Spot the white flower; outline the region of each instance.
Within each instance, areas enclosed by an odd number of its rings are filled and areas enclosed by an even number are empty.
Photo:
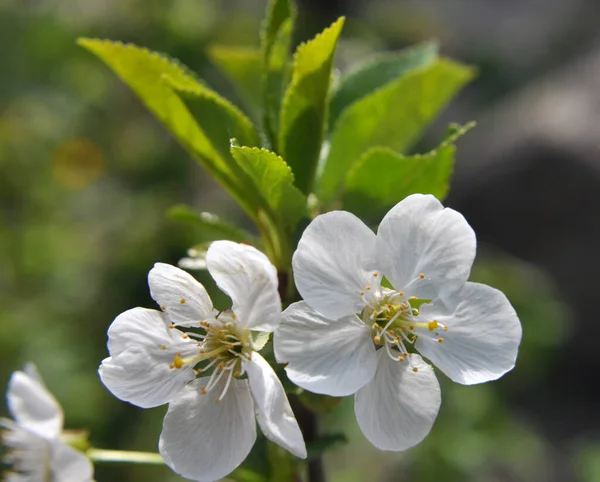
[[[0,426],[3,430],[2,439],[7,451],[4,461],[11,467],[11,471],[5,474],[5,480],[9,482],[36,482],[47,481],[91,482],[94,468],[88,458],[62,441],[63,417],[62,409],[54,397],[48,392],[34,366],[29,363],[23,371],[17,371],[12,374],[7,393],[8,408],[15,420],[0,418]]]
[[[281,320],[281,304],[278,292],[277,272],[266,256],[251,246],[225,241],[218,241],[211,244],[206,255],[207,268],[219,287],[233,300],[232,310],[217,313],[204,287],[185,271],[170,265],[157,263],[149,274],[150,291],[163,311],[135,308],[118,316],[110,326],[108,346],[111,355],[102,362],[99,372],[103,382],[116,397],[144,408],[170,403],[164,421],[159,447],[162,457],[174,471],[188,478],[201,481],[214,481],[230,473],[246,458],[256,439],[256,418],[265,436],[299,457],[306,458],[305,443],[280,381],[266,360],[258,353]],[[181,331],[179,327],[196,328],[195,332]]]
[[[379,449],[398,451],[414,446],[428,434],[437,414],[441,399],[439,386],[432,368],[415,351],[419,351],[455,382],[468,385],[496,379],[514,367],[521,335],[521,325],[513,308],[501,292],[485,285],[467,282],[476,249],[475,234],[461,214],[442,206],[433,196],[411,195],[392,208],[384,218],[376,235],[354,215],[343,211],[331,212],[317,217],[305,230],[293,258],[295,282],[305,301],[293,304],[285,311],[274,340],[276,358],[281,363],[288,363],[287,374],[294,383],[310,391],[335,396],[355,394],[355,414],[365,436]]]

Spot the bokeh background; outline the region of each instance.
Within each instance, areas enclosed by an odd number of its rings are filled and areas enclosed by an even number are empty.
[[[422,151],[436,144],[448,122],[477,120],[480,126],[459,142],[456,174],[448,203],[465,214],[478,234],[480,247],[472,278],[504,290],[520,315],[525,333],[516,369],[496,383],[464,388],[442,379],[443,405],[432,433],[420,446],[401,454],[379,452],[365,441],[354,421],[351,398],[323,420],[322,430],[335,438],[341,427],[349,440],[326,453],[325,461],[330,481],[492,482],[525,481],[600,481],[600,322],[600,254],[600,171],[600,4],[595,0],[334,0],[301,0],[297,40],[310,37],[344,13],[348,18],[336,62],[342,70],[377,51],[395,49],[436,37],[444,54],[479,67],[479,77],[456,99],[419,147]],[[266,5],[263,0],[0,0],[0,223],[0,387],[5,387],[11,372],[30,360],[37,364],[49,387],[64,406],[68,428],[89,428],[95,447],[155,450],[165,408],[143,410],[118,401],[101,385],[95,370],[106,353],[106,329],[117,314],[133,306],[154,307],[144,278],[155,261],[176,263],[202,234],[168,220],[165,213],[171,205],[183,202],[243,224],[248,222],[233,203],[193,162],[124,85],[102,63],[74,43],[82,35],[130,41],[178,57],[226,96],[237,99],[230,85],[208,62],[204,49],[210,44],[258,44],[257,30]],[[178,481],[166,468],[97,466],[97,481]]]

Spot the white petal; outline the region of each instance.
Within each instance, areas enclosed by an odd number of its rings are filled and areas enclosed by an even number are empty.
[[[79,482],[91,482],[93,474],[93,467],[90,461],[86,456],[62,442],[55,442],[52,447],[51,464],[52,471],[54,476],[54,480],[58,481]]]
[[[279,363],[288,363],[286,370],[288,377],[297,385],[309,391],[335,396],[344,396],[354,393],[372,378],[375,372],[377,363],[377,355],[372,341],[370,328],[355,315],[347,316],[334,321],[328,319],[314,310],[305,302],[298,302],[289,306],[282,315],[282,322],[274,336],[274,348],[276,357]]]
[[[200,390],[206,383],[207,377],[191,382],[171,403],[163,423],[163,429],[160,439],[159,450],[166,463],[177,473],[187,478],[203,482],[210,482],[220,479],[228,474],[241,464],[251,450],[256,438],[256,426],[253,403],[247,380],[231,380],[231,384],[222,401],[215,402],[223,388],[224,379],[207,394],[202,396]]]
[[[152,297],[167,314],[170,320],[177,325],[186,327],[199,326],[199,322],[213,317],[217,314],[213,307],[212,302],[205,288],[190,274],[174,266],[157,262],[149,273],[148,281]]]
[[[267,438],[283,447],[297,457],[306,458],[307,454],[303,437],[293,413],[283,387],[275,372],[265,359],[259,353],[253,352],[251,361],[245,363],[250,388],[255,404],[255,409],[258,422],[263,432]]]
[[[60,405],[39,379],[37,375],[33,376],[21,371],[14,371],[9,382],[7,395],[8,407],[14,419],[24,428],[44,438],[51,439],[59,436],[63,426],[63,414]]]
[[[376,267],[376,236],[362,221],[352,214],[344,211],[334,211],[316,217],[309,225],[304,232],[293,257],[294,279],[299,292],[312,307],[331,319],[335,319],[361,312],[365,305],[360,293],[368,285],[378,284],[379,280],[373,277]]]
[[[497,379],[514,367],[522,334],[521,324],[514,309],[503,293],[486,285],[468,282],[457,296],[457,302],[453,312],[436,312],[436,306],[423,307],[421,314],[430,318],[434,318],[448,327],[448,330],[438,332],[444,341],[440,343],[435,339],[423,335],[418,338],[416,348],[452,380],[459,383],[469,385]]]
[[[227,241],[216,241],[211,244],[206,255],[206,260],[209,272],[221,290],[227,293],[232,300],[233,304],[232,309],[237,317],[237,323],[240,327],[253,330],[272,332],[279,323],[281,311],[281,303],[278,291],[278,280],[276,268],[272,265],[267,256],[251,246]]]
[[[109,339],[108,345],[111,356],[102,361],[99,371],[100,377],[108,389],[118,398],[144,408],[154,407],[168,402],[180,391],[187,382],[195,378],[193,364],[185,365],[179,369],[172,368],[174,359],[178,353],[184,359],[199,353],[196,342],[188,338],[184,340],[182,332],[174,328],[169,328],[164,315],[158,311],[141,308],[134,308],[118,316],[108,329]]]
[[[380,349],[380,357],[376,375],[370,383],[358,391],[355,398],[355,413],[360,427],[367,439],[376,447],[382,450],[403,451],[421,442],[429,433],[438,412],[441,401],[441,396],[438,382],[431,366],[425,363],[419,355],[413,354],[409,355],[410,361],[399,362],[392,359]]]
[[[430,195],[415,194],[407,197],[388,212],[379,226],[377,237],[377,246],[380,263],[384,266],[384,273],[396,290],[405,292],[406,296],[417,296],[423,299],[434,299],[443,291],[450,295],[462,288],[468,278],[475,254],[476,240],[474,232],[461,214],[449,208],[444,208],[436,198]],[[425,275],[422,280],[420,274]]]
[[[9,472],[6,481],[25,482],[39,482],[45,480],[49,469],[50,453],[52,442],[29,431],[18,425],[11,420],[0,418],[0,428],[2,428],[1,440],[6,449],[2,462],[10,466],[11,470],[19,472],[19,475],[13,475]]]

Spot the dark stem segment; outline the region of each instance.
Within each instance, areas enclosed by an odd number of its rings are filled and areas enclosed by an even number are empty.
[[[303,435],[307,447],[310,447],[318,438],[318,420],[316,415],[305,407],[296,396],[290,397],[290,402]],[[326,477],[322,457],[320,454],[308,460],[308,477],[307,482],[326,482]]]

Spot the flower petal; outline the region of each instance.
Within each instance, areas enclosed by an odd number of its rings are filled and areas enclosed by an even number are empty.
[[[169,402],[187,382],[195,378],[192,364],[185,364],[180,368],[174,367],[174,359],[178,355],[183,358],[191,357],[198,353],[197,342],[185,337],[182,332],[174,328],[169,328],[164,315],[158,311],[141,308],[134,308],[119,315],[108,329],[109,339],[108,345],[111,356],[102,361],[99,371],[101,379],[108,389],[118,398],[144,408],[154,407]]]
[[[232,309],[237,318],[237,324],[242,328],[259,331],[273,332],[279,323],[281,311],[281,303],[278,291],[278,280],[276,268],[272,265],[267,256],[251,246],[227,241],[216,241],[211,244],[206,255],[206,260],[209,272],[221,290],[228,294],[233,303]]]
[[[380,279],[372,277],[376,267],[376,236],[361,220],[352,214],[344,211],[334,211],[316,217],[309,225],[304,232],[293,257],[294,278],[298,290],[306,302],[328,318],[335,319],[361,312],[365,305],[361,292],[370,284],[377,284]]]
[[[55,442],[52,447],[51,460],[50,462],[53,475],[53,480],[75,482],[91,482],[93,474],[93,467],[89,459],[80,452],[61,442]]]
[[[330,320],[311,308],[306,302],[298,302],[289,306],[282,315],[282,323],[275,333],[274,338],[275,355],[279,363],[288,363],[286,370],[288,377],[297,385],[309,391],[335,396],[344,396],[354,393],[373,377],[377,364],[377,355],[372,341],[370,328],[355,315],[348,316],[335,320]]]
[[[10,478],[11,472],[6,480],[8,482],[38,482],[44,480],[47,476],[49,468],[48,463],[50,456],[50,452],[53,441],[47,439],[39,436],[27,430],[11,420],[0,417],[0,428],[3,429],[0,433],[0,440],[6,448],[2,462],[13,470],[18,470],[20,478]]]
[[[186,327],[199,326],[199,322],[214,317],[217,313],[214,309],[212,302],[205,288],[190,274],[172,265],[157,262],[149,273],[148,280],[152,298],[158,303],[161,309],[165,309],[168,317],[175,325]]]
[[[259,353],[253,352],[251,361],[245,363],[250,389],[254,400],[257,419],[262,430],[267,438],[283,447],[297,457],[306,458],[307,454],[303,437],[293,413],[283,387],[275,372],[265,359]]]
[[[423,361],[419,355],[409,354],[409,361],[399,362],[391,359],[384,351],[380,350],[377,371],[371,382],[357,392],[355,399],[355,412],[359,426],[368,440],[376,447],[382,450],[403,451],[421,442],[429,433],[438,412],[441,401],[440,388],[432,367]]]
[[[384,273],[396,289],[404,291],[407,296],[417,296],[423,299],[433,299],[440,295],[442,291],[450,295],[462,288],[468,278],[475,255],[476,241],[474,232],[462,215],[456,211],[444,207],[434,196],[415,194],[407,197],[388,212],[379,226],[377,237],[377,246],[380,263],[384,266]]]
[[[38,435],[47,439],[57,438],[61,433],[63,425],[63,412],[57,401],[38,378],[21,371],[14,371],[9,382],[7,395],[8,407],[13,417],[20,426]]]
[[[171,402],[163,423],[163,429],[160,439],[159,450],[166,463],[177,473],[189,479],[204,482],[210,482],[220,479],[228,474],[241,464],[251,450],[256,438],[256,423],[254,417],[254,405],[247,380],[232,379],[226,394],[220,402],[215,402],[223,388],[224,379],[206,395],[201,395],[201,389],[206,383],[208,376],[188,384],[176,398]]]
[[[421,314],[442,323],[447,326],[449,330],[438,333],[443,337],[443,343],[438,343],[438,335],[434,339],[424,336],[419,336],[415,347],[450,378],[457,383],[469,385],[497,379],[514,367],[522,334],[521,324],[514,309],[503,293],[486,285],[468,282],[457,296],[458,300],[453,311],[442,312],[433,305],[422,309]]]

